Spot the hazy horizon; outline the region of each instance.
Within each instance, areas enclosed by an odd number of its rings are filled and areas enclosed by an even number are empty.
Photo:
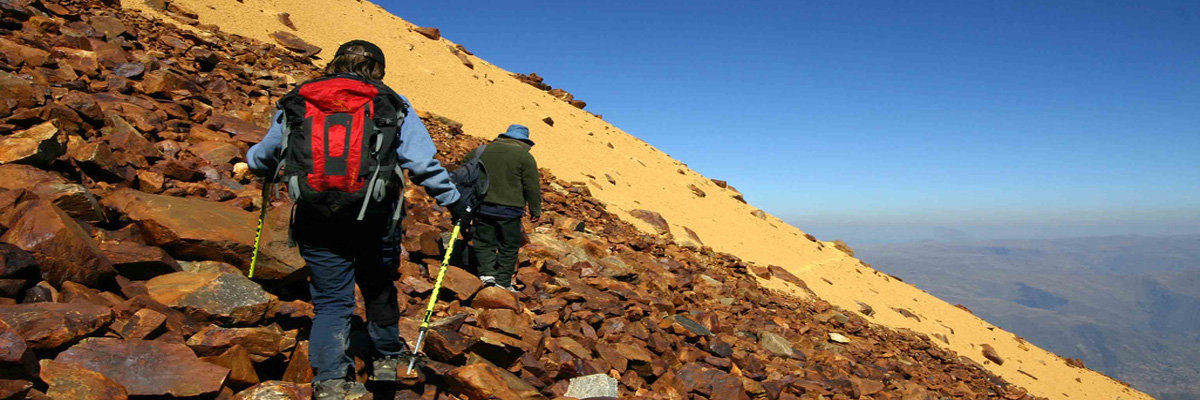
[[[817,216],[803,217],[780,217],[790,224],[822,240],[842,240],[851,245],[889,244],[928,241],[954,242],[998,240],[1039,240],[1129,235],[1152,236],[1171,236],[1200,234],[1200,214],[1191,214],[1187,217],[1174,219],[1096,219],[1092,220],[1014,219],[993,222],[989,221],[953,220],[924,220],[920,218],[871,220],[867,218],[850,218],[842,219]]]

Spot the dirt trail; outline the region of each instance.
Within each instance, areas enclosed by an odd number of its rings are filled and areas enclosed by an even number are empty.
[[[649,232],[650,225],[628,215],[631,209],[657,210],[670,224],[675,237],[687,242],[684,226],[695,232],[705,245],[762,265],[781,265],[801,279],[820,297],[847,310],[860,310],[859,302],[867,304],[876,311],[867,319],[891,327],[944,336],[949,343],[933,340],[949,349],[969,357],[1005,379],[1026,388],[1035,395],[1059,399],[1150,399],[1147,395],[1093,371],[1068,366],[1064,360],[931,295],[870,268],[827,243],[810,241],[801,231],[770,215],[763,219],[750,215],[756,209],[735,199],[736,192],[722,188],[652,146],[590,114],[511,77],[510,73],[476,56],[468,56],[475,68],[467,68],[450,49],[455,44],[444,38],[434,41],[412,31],[413,25],[368,2],[321,0],[246,0],[242,1],[174,0],[178,4],[197,13],[201,24],[215,24],[225,31],[273,43],[269,35],[277,31],[290,32],[324,49],[321,55],[326,61],[340,42],[363,37],[381,46],[388,55],[387,83],[411,99],[415,107],[460,121],[468,134],[490,138],[512,123],[528,125],[538,145],[533,149],[539,163],[563,179],[587,182],[595,197],[605,202],[611,211]],[[982,354],[981,345],[990,344],[1004,361],[1002,366],[989,361]],[[778,290],[801,293],[796,286],[772,278],[762,283]],[[155,14],[140,0],[123,0],[123,6]],[[298,29],[293,32],[276,18],[278,13],[287,12]],[[694,195],[689,185],[697,186],[706,196]],[[548,116],[554,120],[553,127],[542,121]]]

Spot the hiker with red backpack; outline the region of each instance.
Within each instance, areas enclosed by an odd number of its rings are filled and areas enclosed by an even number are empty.
[[[401,240],[399,222],[403,215],[403,169],[408,171],[413,182],[420,185],[443,206],[450,207],[455,215],[462,215],[464,205],[448,171],[433,157],[438,152],[429,134],[409,102],[381,82],[386,64],[382,50],[371,42],[356,40],[343,44],[326,67],[323,76],[303,83],[277,102],[278,111],[265,138],[249,150],[246,158],[253,173],[284,185],[295,203],[291,234],[311,272],[310,289],[315,315],[310,335],[309,356],[314,373],[314,399],[357,399],[368,395],[364,385],[353,380],[353,362],[347,352],[355,303],[355,282],[360,289],[366,305],[366,329],[374,349],[372,380],[395,381],[408,347],[399,336],[398,323],[400,315],[395,287]]]

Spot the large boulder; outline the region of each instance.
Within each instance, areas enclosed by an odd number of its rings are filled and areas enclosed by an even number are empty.
[[[18,376],[29,371],[35,370],[36,360],[31,348],[27,344],[24,338],[16,331],[5,322],[0,321],[0,375],[7,376]]]
[[[112,338],[89,338],[58,355],[54,361],[66,364],[71,364],[100,373],[123,386],[131,396],[164,396],[185,397],[213,395],[220,390],[230,369],[202,361],[186,345],[157,340],[124,340]]]
[[[235,324],[252,324],[261,320],[277,298],[263,290],[261,286],[238,273],[218,272],[176,272],[155,277],[145,283],[151,298],[161,303],[181,310],[200,319],[225,321]]]
[[[38,200],[21,204],[19,218],[0,238],[0,242],[11,243],[33,254],[40,266],[43,279],[59,286],[65,281],[72,281],[88,286],[96,286],[110,281],[116,272],[110,261],[105,256],[94,239],[77,223],[61,209],[45,200]]]
[[[76,341],[106,326],[112,319],[110,308],[81,302],[62,303],[39,302],[35,303],[0,306],[0,320],[7,324],[33,348],[42,349],[55,349]]]
[[[104,197],[102,203],[119,211],[141,228],[149,245],[161,246],[177,259],[223,261],[248,270],[252,253],[257,220],[256,216],[234,205],[203,200],[150,194],[130,189],[120,189]],[[255,279],[284,279],[296,277],[305,264],[295,248],[287,245],[287,230],[288,214],[283,207],[272,214],[264,228],[262,246],[255,274]]]

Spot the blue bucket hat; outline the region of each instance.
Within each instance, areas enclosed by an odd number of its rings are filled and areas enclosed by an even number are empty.
[[[513,124],[508,127],[506,132],[499,135],[501,137],[514,139],[522,141],[532,146],[535,144],[529,137],[529,129],[525,126],[517,124]]]

